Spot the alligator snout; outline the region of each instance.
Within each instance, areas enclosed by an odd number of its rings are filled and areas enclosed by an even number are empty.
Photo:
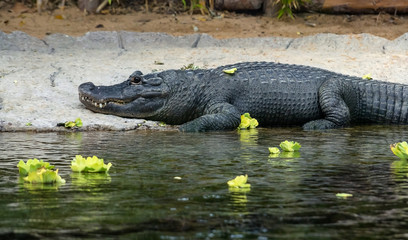
[[[91,82],[87,82],[85,83],[81,83],[83,84],[79,85],[78,89],[80,93],[85,94],[89,94],[95,89],[95,85]]]

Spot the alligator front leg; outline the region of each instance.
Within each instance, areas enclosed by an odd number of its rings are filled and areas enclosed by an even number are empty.
[[[344,83],[340,80],[336,79],[332,79],[327,81],[319,88],[319,102],[322,113],[324,118],[308,122],[302,126],[304,130],[319,130],[339,128],[345,127],[349,125],[351,120],[350,111],[345,101],[345,97],[349,100],[355,98],[353,90],[348,90]]]
[[[179,127],[180,131],[191,132],[197,132],[208,131],[233,129],[238,127],[240,123],[240,112],[232,105],[228,103],[218,103],[213,105],[212,105],[205,110],[205,115],[199,117],[182,125]]]

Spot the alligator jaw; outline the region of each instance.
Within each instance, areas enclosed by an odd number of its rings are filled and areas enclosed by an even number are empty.
[[[143,85],[137,85],[129,84],[129,80],[125,82],[110,86],[95,86],[93,83],[89,82],[81,84],[78,88],[79,92],[79,101],[84,104],[86,108],[94,112],[115,115],[123,117],[146,118],[156,115],[164,105],[166,101],[168,92],[165,85],[156,86],[147,84]]]
[[[80,94],[79,97],[81,102],[87,106],[91,106],[102,109],[108,104],[111,103],[121,105],[123,105],[130,102],[126,102],[122,100],[109,99],[105,100],[94,100],[94,99],[84,95],[85,94]]]
[[[166,95],[158,92],[150,92],[142,95],[138,95],[135,99],[130,98],[126,100],[109,98],[107,99],[96,99],[89,96],[83,93],[79,93],[79,99],[85,106],[85,107],[94,112],[109,114],[125,117],[135,117],[144,118],[152,115],[157,111],[152,111],[151,107],[156,105],[156,110],[161,108],[163,105],[163,99],[158,100],[157,96],[164,96]],[[141,109],[137,114],[127,114],[131,108]]]

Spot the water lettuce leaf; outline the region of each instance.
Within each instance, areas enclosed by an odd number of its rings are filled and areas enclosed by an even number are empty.
[[[268,148],[271,155],[272,154],[279,154],[280,152],[279,148],[275,147],[270,147]]]
[[[259,125],[258,121],[254,118],[250,117],[250,114],[248,113],[243,113],[245,114],[241,115],[241,122],[238,128],[239,129],[246,129],[250,128],[251,129],[255,128]]]
[[[79,118],[78,118],[74,121],[69,121],[65,122],[64,126],[66,127],[64,128],[69,128],[78,127],[78,128],[83,126],[82,120]]]
[[[76,155],[76,156],[71,162],[71,169],[75,172],[93,172],[91,173],[103,172],[107,173],[112,165],[111,163],[105,164],[104,165],[104,160],[97,157],[96,156],[90,157],[85,158],[80,155]]]
[[[243,114],[241,117],[241,122],[239,126],[239,129],[247,129],[250,125],[250,119],[245,117]]]
[[[38,170],[30,172],[27,177],[24,177],[24,181],[32,183],[43,183],[47,184],[52,183],[65,183],[65,180],[61,178],[58,174],[58,169],[54,171],[49,169],[44,168],[46,167],[42,167],[38,169]]]
[[[296,158],[300,157],[300,153],[298,152],[301,147],[301,146],[299,143],[291,141],[286,141],[280,143],[280,145],[279,145],[282,150],[282,152],[276,147],[270,147],[268,148],[270,153],[269,158]]]
[[[400,142],[390,145],[390,148],[393,153],[398,157],[401,159],[408,159],[408,144],[405,140],[404,142]]]
[[[371,74],[370,73],[363,75],[363,77],[361,78],[368,80],[372,80]]]
[[[290,152],[299,151],[299,150],[301,147],[302,146],[298,143],[293,141],[287,141],[287,140],[283,142],[280,145],[281,149],[286,152]]]
[[[223,72],[231,75],[235,73],[237,70],[237,68],[232,68],[230,69],[223,69]]]
[[[347,193],[338,193],[337,192],[336,197],[345,199],[349,197],[352,197],[354,195]]]
[[[71,128],[75,127],[75,123],[71,121],[67,121],[67,123],[66,121],[64,125],[65,127],[66,128]]]
[[[227,183],[230,188],[250,188],[250,184],[247,184],[248,175],[242,175],[238,176],[234,179],[228,181]]]
[[[75,121],[75,126],[78,127],[82,127],[83,125],[82,120],[79,118],[78,117]]]
[[[37,171],[38,169],[43,167],[50,170],[56,167],[47,162],[42,161],[44,160],[39,160],[35,158],[33,159],[28,159],[26,163],[22,160],[17,164],[18,169],[21,176],[26,176],[31,172]]]

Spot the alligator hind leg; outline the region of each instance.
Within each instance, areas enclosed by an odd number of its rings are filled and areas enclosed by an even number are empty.
[[[353,97],[348,94],[352,94],[352,91],[345,91],[345,86],[340,80],[334,79],[330,79],[325,82],[319,89],[319,102],[321,110],[323,114],[323,119],[314,120],[307,123],[303,125],[303,130],[322,130],[327,129],[340,128],[345,127],[349,125],[351,120],[349,107],[347,105],[344,99],[345,96],[350,99]]]

